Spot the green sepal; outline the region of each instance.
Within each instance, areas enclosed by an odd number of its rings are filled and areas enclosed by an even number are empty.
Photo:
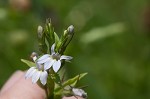
[[[46,36],[50,46],[51,44],[52,46],[52,42],[54,42],[54,28],[52,27],[51,20],[49,17],[46,21],[46,28],[45,26],[46,30],[47,34],[46,32],[47,35]]]
[[[56,45],[59,41],[59,38],[57,34],[54,32],[55,41]]]
[[[63,54],[66,48],[65,46],[64,46],[67,41],[67,40],[66,36],[65,38],[61,38],[59,44],[59,49],[60,47],[59,52],[61,54]]]
[[[60,39],[56,33],[54,32],[55,43],[56,47],[55,51],[56,51],[57,53],[60,46],[60,42],[61,44]]]
[[[28,60],[22,59],[21,60],[22,62],[26,64],[30,67],[35,67],[37,65],[33,62]]]

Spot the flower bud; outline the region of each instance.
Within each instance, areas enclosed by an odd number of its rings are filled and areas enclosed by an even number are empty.
[[[39,55],[35,52],[32,52],[30,56],[31,59],[36,60],[38,56]]]
[[[74,31],[74,26],[72,25],[70,25],[67,30],[68,30],[69,33],[73,33]]]
[[[43,27],[42,26],[38,26],[37,33],[38,31],[38,38],[42,38],[43,32]]]
[[[61,55],[63,53],[68,45],[72,39],[74,35],[74,27],[75,26],[71,25],[66,29],[68,30],[65,30],[63,36],[61,38],[61,42],[60,40],[61,44],[59,52]]]

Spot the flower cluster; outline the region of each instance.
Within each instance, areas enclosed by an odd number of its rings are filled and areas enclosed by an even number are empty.
[[[44,27],[40,26],[39,25],[37,31],[38,37],[38,46],[39,52],[42,54],[38,55],[37,53],[33,52],[31,56],[31,57],[33,61],[25,60],[26,59],[21,59],[21,61],[25,63],[30,67],[27,71],[25,75],[26,80],[27,79],[30,78],[32,79],[32,83],[36,83],[39,81],[38,86],[40,82],[41,83],[40,86],[41,87],[45,90],[47,97],[47,99],[59,99],[58,97],[62,98],[61,96],[70,94],[74,96],[79,96],[85,98],[87,98],[87,93],[83,90],[78,88],[74,88],[79,80],[84,77],[87,73],[83,73],[76,76],[72,78],[65,80],[63,79],[64,77],[65,76],[60,74],[62,73],[58,73],[62,66],[64,66],[65,62],[70,62],[70,60],[74,57],[64,55],[63,53],[64,53],[67,47],[72,39],[74,35],[74,27],[75,26],[71,25],[65,30],[64,30],[63,34],[59,37],[55,31],[54,33],[54,28],[52,27],[51,20],[49,19],[47,19],[45,24]],[[63,90],[69,86],[73,86],[72,90],[67,90],[69,91]]]
[[[55,44],[53,44],[51,48],[51,56],[50,54],[46,54],[42,56],[38,59],[37,60],[37,56],[34,56],[33,59],[34,63],[35,61],[36,67],[34,67],[34,66],[30,68],[27,72],[25,76],[25,78],[32,78],[32,82],[35,83],[38,81],[39,78],[41,82],[44,86],[46,84],[48,75],[47,71],[52,67],[52,69],[56,72],[58,72],[59,68],[60,70],[61,64],[61,60],[69,61],[73,58],[71,56],[61,55],[60,54],[55,52]]]

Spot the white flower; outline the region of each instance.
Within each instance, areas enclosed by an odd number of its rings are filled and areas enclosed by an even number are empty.
[[[41,82],[44,86],[46,84],[47,80],[48,74],[46,70],[44,70],[43,65],[37,63],[36,61],[37,57],[35,57],[37,56],[33,57],[34,62],[36,63],[36,67],[31,67],[27,72],[25,76],[26,80],[28,78],[32,78],[32,83],[36,83],[38,80],[39,78]]]
[[[84,90],[77,88],[73,88],[72,91],[75,96],[79,96],[85,98],[87,98],[87,94]]]
[[[71,56],[61,55],[59,53],[55,53],[54,48],[55,48],[55,44],[53,44],[51,48],[51,55],[47,54],[44,55],[37,60],[38,63],[40,64],[44,64],[44,69],[46,70],[52,67],[55,72],[56,72],[60,69],[61,65],[61,60],[69,61],[73,58]]]

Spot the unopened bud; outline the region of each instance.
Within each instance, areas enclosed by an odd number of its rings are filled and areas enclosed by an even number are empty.
[[[37,29],[38,35],[39,36],[37,37],[42,38],[43,32],[43,27],[42,26],[38,26],[38,31]]]
[[[36,52],[32,52],[31,56],[30,54],[31,59],[36,60],[38,56],[38,55]]]
[[[68,30],[69,33],[73,33],[74,31],[74,26],[72,25],[70,25],[67,30]]]

